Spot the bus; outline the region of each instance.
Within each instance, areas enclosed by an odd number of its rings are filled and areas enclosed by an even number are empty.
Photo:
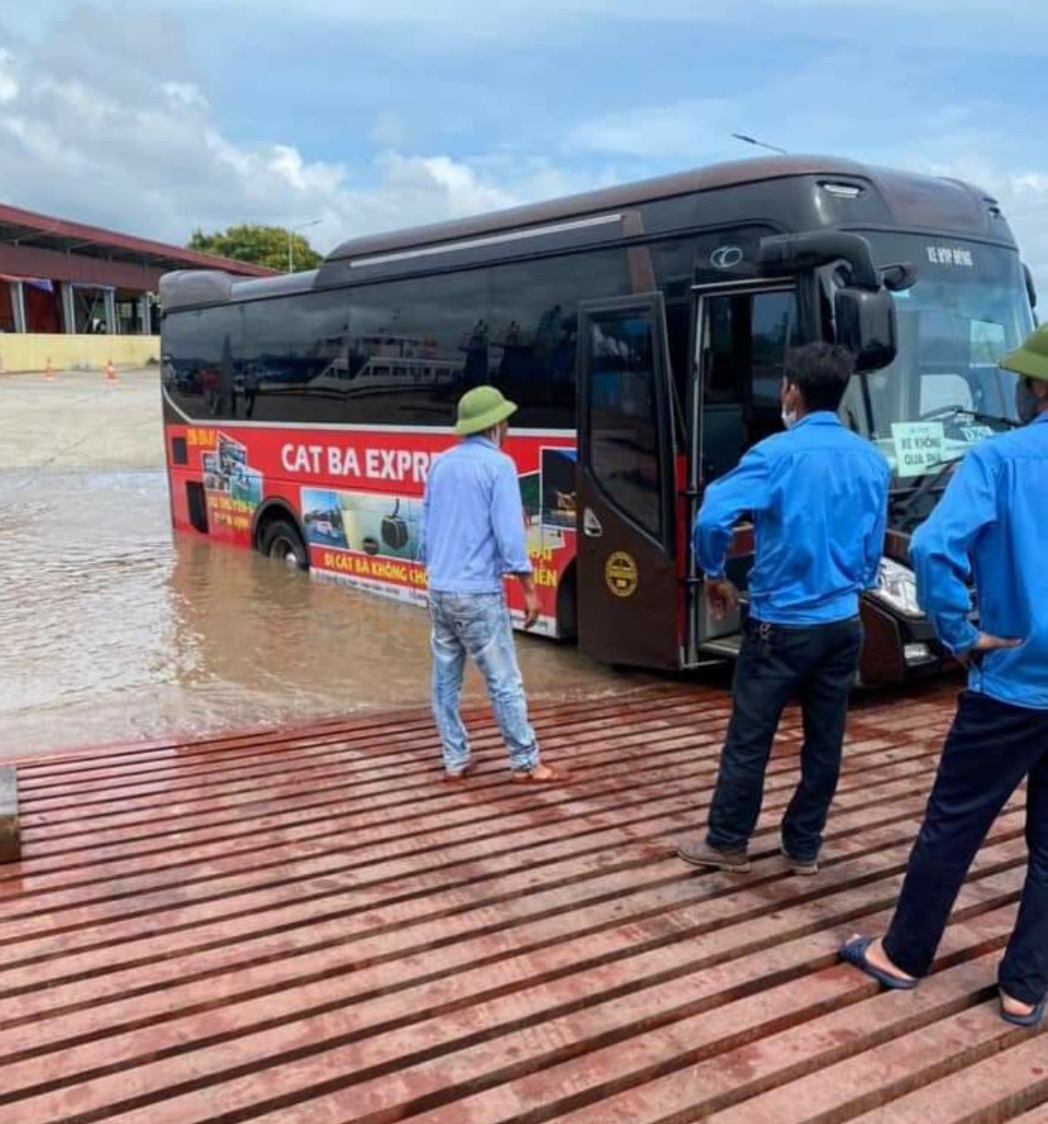
[[[735,529],[728,574],[744,594],[738,614],[718,622],[707,611],[689,531],[706,486],[734,467],[747,448],[780,429],[779,389],[786,350],[812,340],[837,341],[854,350],[858,368],[840,408],[843,422],[879,448],[893,467],[889,521],[878,587],[863,597],[863,682],[888,685],[939,669],[948,661],[917,605],[907,545],[968,448],[1017,423],[1015,377],[996,365],[1034,326],[1034,285],[998,204],[975,186],[832,159],[789,156],[742,161],[454,222],[347,241],[311,272],[241,280],[215,271],[181,271],[161,279],[163,405],[174,528],[257,550],[320,576],[423,604],[426,574],[419,558],[422,500],[428,467],[453,441],[454,404],[469,387],[492,383],[518,404],[507,450],[516,462],[542,614],[535,632],[571,640],[606,663],[672,670],[728,659],[738,652],[755,536],[747,520]],[[515,623],[522,619],[517,589],[507,590]]]

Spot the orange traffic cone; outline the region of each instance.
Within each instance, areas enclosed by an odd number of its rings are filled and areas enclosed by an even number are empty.
[[[50,381],[54,379],[54,372],[52,367],[50,358],[48,357],[46,361],[45,374],[45,378]]]
[[[117,376],[115,368],[111,358],[110,358],[107,363],[105,370],[106,382],[117,382]]]

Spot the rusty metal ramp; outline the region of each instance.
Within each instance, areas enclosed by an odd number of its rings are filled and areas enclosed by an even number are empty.
[[[583,704],[538,707],[534,715],[548,759],[571,769],[567,787],[514,786],[488,717],[474,716],[479,773],[464,785],[442,784],[431,723],[420,712],[193,743],[131,747],[19,766],[23,862],[0,870],[0,1123],[345,1124],[352,1122],[663,1124],[702,1120],[723,1124],[1048,1122],[1048,1038],[1004,1025],[994,1007],[995,966],[1012,922],[1025,864],[1020,804],[998,821],[965,886],[933,975],[915,994],[882,994],[862,976],[834,964],[837,944],[855,930],[882,927],[893,902],[953,706],[947,692],[866,701],[856,713],[820,876],[791,878],[777,853],[777,823],[795,780],[798,719],[791,715],[775,750],[752,873],[742,877],[693,872],[673,856],[677,841],[699,828],[714,778],[728,701],[713,691],[673,685]]]

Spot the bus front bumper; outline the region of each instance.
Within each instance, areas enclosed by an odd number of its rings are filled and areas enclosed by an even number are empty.
[[[865,641],[860,664],[860,675],[863,685],[876,686],[899,684],[951,670],[958,666],[956,660],[939,642],[929,621],[925,618],[903,616],[872,597],[866,596],[862,601],[861,612]]]

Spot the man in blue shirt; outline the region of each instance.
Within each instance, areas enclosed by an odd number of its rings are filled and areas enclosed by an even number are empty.
[[[845,428],[835,414],[853,371],[853,358],[846,349],[821,343],[794,349],[786,358],[781,396],[785,431],[751,448],[734,471],[709,486],[694,529],[695,547],[712,613],[718,620],[738,604],[737,592],[725,575],[726,553],[739,515],[752,511],[755,525],[755,562],[749,578],[750,607],[735,673],[733,710],[709,815],[706,839],[679,847],[678,856],[693,865],[742,872],[748,869],[747,847],[761,809],[764,777],[776,729],[790,696],[799,695],[805,723],[800,782],[782,821],[781,848],[794,873],[816,874],[824,826],[839,776],[849,693],[855,680],[862,641],[859,595],[876,584],[884,539],[890,471],[886,459],[867,442]]]
[[[526,548],[524,513],[516,468],[511,458],[501,450],[515,406],[492,386],[476,386],[459,401],[456,431],[465,440],[437,458],[430,470],[425,491],[421,559],[427,565],[433,653],[432,704],[443,750],[445,776],[453,780],[464,779],[472,769],[468,737],[458,709],[466,655],[471,657],[484,677],[501,734],[508,745],[514,780],[544,782],[561,779],[554,769],[541,763],[535,735],[529,723],[523,685],[517,661],[503,578],[511,574],[519,580],[524,596],[526,629],[539,618],[540,607]]]
[[[1048,989],[1048,326],[1043,326],[1001,364],[1019,375],[1019,412],[1028,425],[979,445],[967,454],[934,512],[913,538],[912,548],[920,602],[945,646],[969,667],[968,691],[962,693],[894,916],[883,940],[856,936],[843,947],[841,956],[891,988],[911,988],[928,973],[961,884],[990,827],[1019,784],[1026,779],[1026,836],[1029,848],[1028,871],[1016,926],[999,970],[1001,1014],[1008,1023],[1035,1026],[1043,1017]],[[971,603],[968,584],[973,577],[977,592],[980,630],[970,621]]]

